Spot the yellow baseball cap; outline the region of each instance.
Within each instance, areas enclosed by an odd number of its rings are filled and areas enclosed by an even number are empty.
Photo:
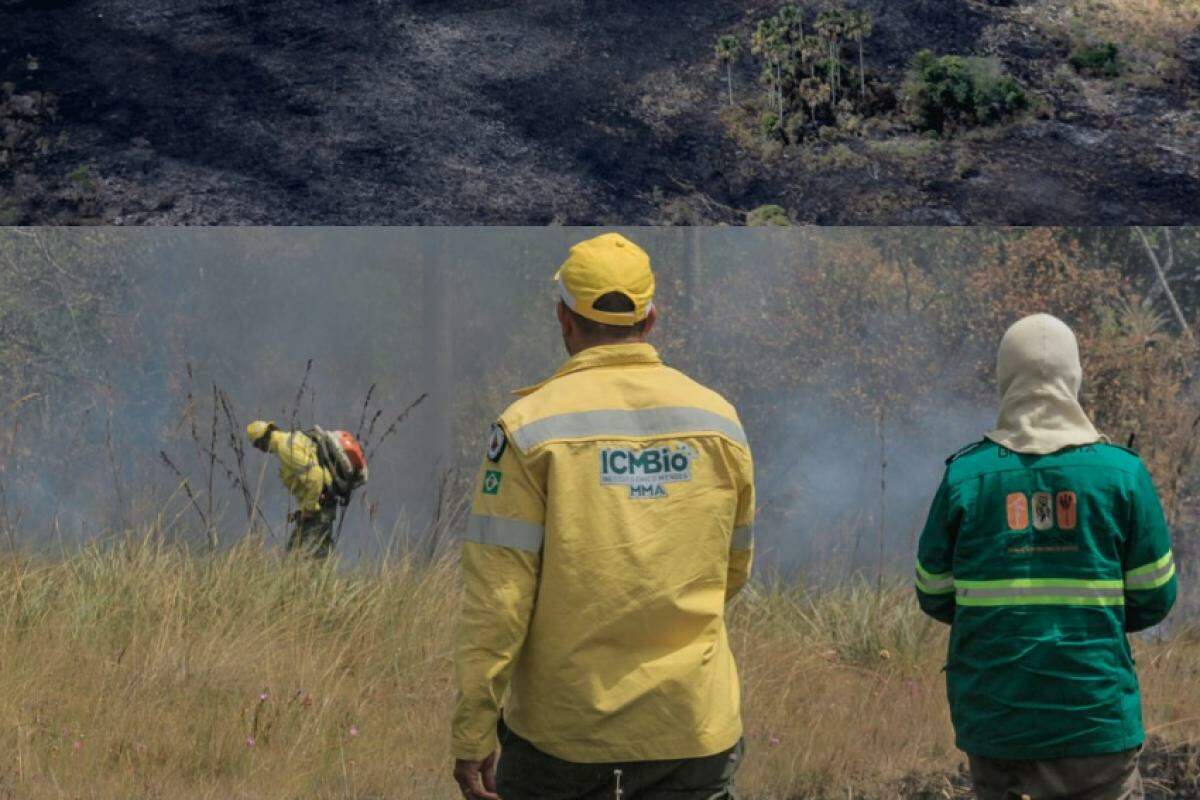
[[[652,308],[655,283],[649,257],[639,246],[618,233],[606,233],[576,244],[571,248],[567,259],[555,275],[562,300],[569,308],[587,319],[607,325],[631,326],[645,319]],[[624,294],[633,302],[634,310],[629,312],[611,312],[594,309],[593,305],[598,298],[613,292]]]

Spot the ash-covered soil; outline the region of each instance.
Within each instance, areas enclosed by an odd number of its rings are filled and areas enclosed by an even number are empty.
[[[529,224],[742,223],[746,210],[776,202],[796,221],[823,224],[1095,224],[1199,222],[1200,210],[1200,66],[1165,86],[1120,93],[1094,83],[1050,99],[1055,112],[946,142],[918,141],[915,135],[851,139],[827,150],[791,148],[770,157],[732,136],[720,118],[725,87],[712,55],[716,36],[746,27],[768,4],[744,1],[503,0],[0,0],[0,78],[19,97],[55,98],[39,134],[0,170],[0,220],[25,223],[226,224]],[[1035,83],[1066,56],[1065,46],[1022,24],[1019,9],[970,0],[874,0],[875,33],[868,41],[869,65],[896,81],[917,49],[999,55],[1014,74]],[[737,80],[748,92],[753,78],[744,66]]]

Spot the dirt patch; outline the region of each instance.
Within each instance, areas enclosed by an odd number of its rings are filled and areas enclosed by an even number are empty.
[[[85,210],[61,198],[71,186],[66,176],[86,165],[94,176],[93,217],[117,223],[599,224],[673,221],[671,209],[688,207],[688,222],[741,222],[743,210],[778,202],[798,221],[827,224],[1068,223],[1179,223],[1200,220],[1200,136],[1196,132],[1200,76],[1098,102],[1075,83],[1061,92],[1054,118],[1013,124],[999,137],[970,142],[972,167],[963,168],[963,142],[934,142],[920,158],[878,150],[861,138],[829,145],[846,148],[834,154],[788,152],[768,158],[739,146],[719,119],[723,85],[711,53],[717,35],[748,26],[758,9],[737,0],[632,4],[607,0],[419,0],[361,3],[302,0],[166,0],[152,5],[129,0],[0,1],[0,82],[12,82],[17,93],[42,92],[58,98],[57,118],[46,123],[54,148],[21,170],[37,178],[20,193],[14,217],[30,223],[81,222]],[[877,1],[868,59],[875,70],[894,79],[918,48],[999,54],[1014,74],[1034,82],[1065,55],[1066,44],[1038,35],[1015,10],[967,0]],[[755,78],[744,64],[734,80],[747,93]],[[16,168],[0,166],[0,186],[14,186]]]

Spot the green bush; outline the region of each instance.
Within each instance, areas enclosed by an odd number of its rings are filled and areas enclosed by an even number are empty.
[[[84,164],[67,173],[66,178],[70,181],[81,186],[90,185],[94,183],[95,179],[91,165]]]
[[[1102,44],[1080,46],[1074,49],[1067,60],[1079,73],[1097,77],[1114,78],[1120,74],[1120,63],[1118,57],[1118,46],[1110,41]]]
[[[751,227],[762,226],[790,226],[792,222],[787,213],[781,206],[774,204],[766,204],[747,212],[746,224]]]
[[[759,119],[759,125],[761,134],[768,139],[779,139],[782,135],[782,125],[779,116],[773,112],[763,112]]]
[[[947,123],[966,126],[991,124],[1027,108],[1029,101],[1025,91],[1015,79],[1003,73],[998,63],[989,59],[951,55],[938,56],[928,50],[922,50],[913,58],[904,89],[905,98],[914,122],[921,130],[944,132]]]

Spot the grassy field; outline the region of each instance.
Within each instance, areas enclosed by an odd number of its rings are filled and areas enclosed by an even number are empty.
[[[1133,72],[1167,74],[1178,67],[1179,50],[1200,25],[1200,0],[1040,0],[1027,6],[1026,13],[1075,44],[1117,43]]]
[[[252,541],[211,559],[189,556],[152,538],[90,548],[53,560],[9,554],[0,561],[0,798],[148,799],[153,798],[454,798],[449,773],[447,718],[452,700],[452,641],[458,591],[455,558],[448,556],[429,563],[401,556],[369,567],[342,569],[286,561]],[[961,756],[954,750],[940,676],[946,631],[921,617],[905,585],[887,588],[881,598],[867,585],[811,596],[783,583],[756,585],[732,606],[731,626],[743,673],[749,755],[740,784],[749,800],[918,796],[947,797]],[[1200,643],[1181,635],[1170,642],[1136,644],[1147,697],[1148,726],[1172,744],[1200,739]]]

